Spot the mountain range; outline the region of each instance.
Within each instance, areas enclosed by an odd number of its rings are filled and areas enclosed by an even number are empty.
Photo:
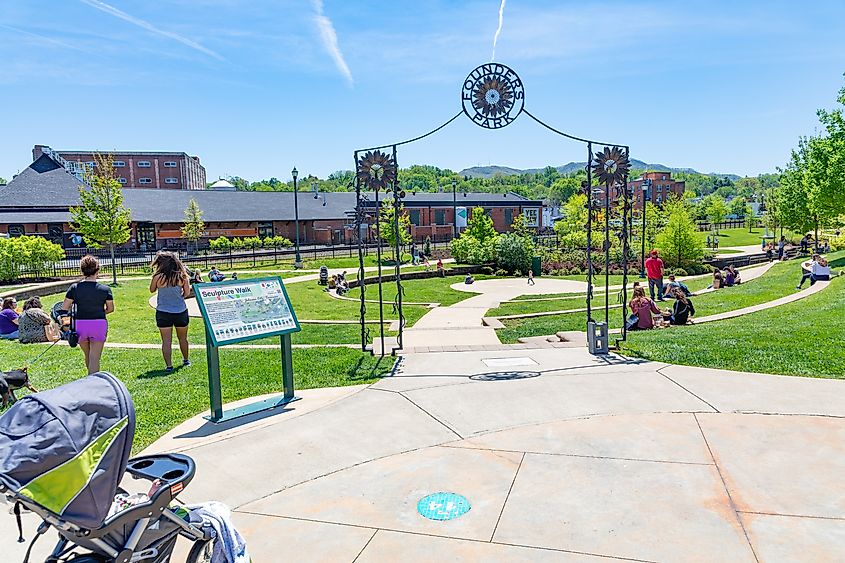
[[[471,167],[460,171],[459,174],[471,178],[489,178],[499,174],[506,176],[528,173],[541,173],[543,168],[519,169],[496,165]],[[685,168],[669,167],[662,164],[648,163],[635,159],[631,159],[631,168],[640,170],[693,173],[716,177],[727,177],[734,181],[741,177],[735,174],[713,173],[701,173],[691,168]],[[555,168],[560,174],[567,175],[582,170],[586,167],[586,162],[572,162]]]

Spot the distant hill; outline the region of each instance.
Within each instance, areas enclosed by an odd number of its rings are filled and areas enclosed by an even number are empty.
[[[459,172],[460,175],[472,178],[489,178],[499,174],[507,176],[528,173],[539,173],[544,170],[540,168],[524,169],[517,169],[504,166],[493,165],[489,166],[479,166],[467,168]],[[669,167],[662,164],[648,163],[635,159],[631,159],[632,169],[655,171],[678,172],[702,174],[715,177],[727,177],[734,181],[740,179],[739,175],[726,173],[701,173],[691,168],[683,167]],[[565,175],[571,174],[584,169],[586,162],[571,162],[562,166],[555,167],[558,172]]]

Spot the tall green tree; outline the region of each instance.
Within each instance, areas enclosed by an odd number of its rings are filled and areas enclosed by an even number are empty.
[[[5,178],[1,177],[0,178],[0,185],[6,185],[8,183]]]
[[[105,245],[109,247],[113,277],[113,285],[117,285],[114,246],[126,243],[130,237],[130,210],[124,207],[122,189],[114,170],[112,157],[108,155],[94,154],[95,165],[86,175],[86,181],[89,187],[81,186],[79,192],[81,205],[70,209],[72,221],[79,233],[90,247],[99,248]]]
[[[203,212],[194,198],[191,198],[184,212],[185,219],[181,229],[182,235],[185,239],[194,243],[196,249],[198,246],[198,240],[203,236],[205,228],[205,224],[202,219]]]
[[[468,219],[466,232],[481,243],[497,237],[497,233],[494,226],[492,218],[488,216],[483,207],[476,207],[472,209],[471,217]]]
[[[716,194],[712,194],[706,198],[706,203],[705,207],[707,217],[711,224],[715,233],[718,234],[718,223],[723,223],[728,213],[728,209],[723,198]]]
[[[696,226],[689,209],[684,202],[676,198],[671,198],[664,203],[663,208],[665,223],[661,231],[657,236],[656,245],[661,252],[663,258],[669,266],[683,268],[687,268],[700,262],[704,253],[704,243],[698,235]]]

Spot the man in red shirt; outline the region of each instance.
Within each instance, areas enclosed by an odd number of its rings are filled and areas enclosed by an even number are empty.
[[[650,256],[645,262],[645,266],[647,274],[650,296],[653,301],[655,298],[655,288],[657,288],[657,301],[665,301],[663,293],[663,283],[664,263],[659,257],[657,249],[651,251]]]

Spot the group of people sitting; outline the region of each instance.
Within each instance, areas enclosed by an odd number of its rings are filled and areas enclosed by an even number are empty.
[[[346,279],[346,271],[341,272],[343,273],[329,276],[328,281],[328,291],[336,290],[335,291],[337,295],[343,295],[349,291],[350,287],[348,282]]]
[[[803,285],[806,280],[810,279],[810,286],[814,285],[818,281],[826,281],[830,280],[831,270],[827,260],[819,254],[813,254],[812,259],[809,263],[803,263],[802,266],[803,271],[801,279],[799,283],[796,287],[797,290],[801,290]]]
[[[741,283],[741,276],[739,271],[732,265],[728,265],[723,272],[718,268],[714,269],[712,282],[708,287],[708,289],[718,289],[726,287],[730,287]]]
[[[4,298],[0,312],[0,338],[10,340],[16,339],[23,343],[36,343],[51,342],[59,339],[59,332],[57,327],[53,326],[50,315],[43,310],[40,297],[34,296],[24,302],[22,309],[18,312],[16,299],[12,297]]]
[[[691,293],[686,285],[676,280],[674,275],[669,275],[669,282],[664,289],[664,293],[675,300],[671,308],[664,311],[658,308],[653,299],[647,296],[644,288],[636,281],[633,287],[633,296],[629,304],[631,312],[626,324],[627,330],[644,330],[651,329],[656,326],[675,325],[686,325],[695,314],[695,309],[690,297]]]

